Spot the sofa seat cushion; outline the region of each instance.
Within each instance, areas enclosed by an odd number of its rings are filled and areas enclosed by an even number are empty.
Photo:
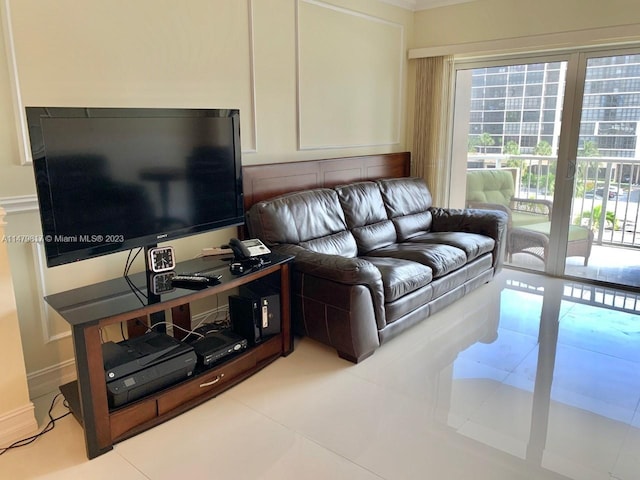
[[[404,296],[429,284],[433,278],[432,268],[416,262],[396,258],[382,257],[360,257],[369,261],[380,271],[384,290],[385,303],[392,302]]]
[[[478,234],[463,232],[430,232],[413,237],[409,240],[412,242],[431,244],[444,244],[456,247],[464,251],[468,262],[484,254],[492,252],[495,246],[495,241],[490,237]]]
[[[458,269],[467,263],[467,257],[464,251],[454,246],[439,244],[429,244],[413,242],[405,242],[391,245],[373,251],[368,253],[367,257],[389,257],[413,261],[429,267],[433,273],[433,278],[438,278]]]

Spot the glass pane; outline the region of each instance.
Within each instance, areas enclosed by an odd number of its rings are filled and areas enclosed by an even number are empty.
[[[640,54],[591,58],[587,59],[574,190],[570,216],[571,230],[588,229],[593,237],[588,269],[580,259],[567,258],[565,273],[577,277],[635,286],[640,286],[640,237],[639,218],[640,186],[640,145],[638,140],[640,113]],[[576,242],[570,236],[568,244],[569,253]]]
[[[551,206],[553,199],[561,114],[567,67],[566,62],[524,64],[459,71],[457,79],[454,131],[454,145],[467,144],[467,152],[454,148],[454,163],[466,166],[467,184],[464,201],[465,205],[483,208],[506,208],[510,212],[512,228],[509,234],[507,263],[535,270],[544,270],[547,256]]]

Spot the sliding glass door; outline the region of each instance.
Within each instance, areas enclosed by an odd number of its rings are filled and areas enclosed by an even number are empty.
[[[640,270],[640,238],[635,229],[640,198],[640,161],[638,139],[640,116],[640,55],[633,52],[572,53],[536,58],[512,58],[479,63],[457,64],[452,153],[452,205],[505,209],[511,217],[506,263],[515,267],[602,281],[631,285],[629,260],[637,256]],[[612,265],[614,254],[624,262],[617,266]]]
[[[507,263],[542,271],[548,263],[553,206],[556,193],[555,183],[558,167],[558,153],[562,136],[562,116],[569,58],[565,56],[517,59],[459,65],[456,74],[455,104],[454,108],[453,179],[464,178],[465,182],[454,182],[452,204],[483,208],[500,208],[510,213],[509,245]]]

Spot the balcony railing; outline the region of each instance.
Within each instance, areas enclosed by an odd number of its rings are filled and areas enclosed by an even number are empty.
[[[571,223],[590,227],[594,232],[594,241],[598,244],[640,248],[640,158],[592,157],[579,157],[577,161],[571,215]],[[528,198],[553,200],[557,157],[550,156],[478,154],[468,154],[468,168],[516,168],[518,173],[515,196]]]

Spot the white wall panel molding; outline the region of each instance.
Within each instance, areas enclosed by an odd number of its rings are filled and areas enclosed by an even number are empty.
[[[18,144],[20,163],[26,165],[31,163],[31,159],[30,148],[27,135],[26,115],[24,109],[21,92],[14,45],[13,32],[11,20],[11,10],[9,0],[2,0],[2,26],[8,63],[8,72],[12,97],[13,101],[14,115],[18,137]]]
[[[44,299],[49,293],[47,286],[47,269],[44,248],[42,243],[32,243],[33,256],[37,286],[37,294],[43,339],[43,343],[46,344],[64,339],[71,336],[71,330],[64,320],[56,314],[53,314],[53,309],[48,305]]]
[[[78,5],[72,0],[42,3],[38,0],[0,0],[2,4],[3,26],[7,49],[22,163],[31,163],[31,157],[24,109],[26,105],[117,107],[164,107],[239,108],[241,112],[243,153],[257,152],[257,122],[253,30],[253,0],[195,1],[187,8],[179,7],[170,1],[142,0],[133,5],[124,18],[115,3],[90,2],[84,5],[84,22],[74,21],[71,13]],[[216,24],[214,29],[207,22]]]
[[[404,92],[405,34],[403,25],[359,12],[339,7],[317,0],[296,0],[297,129],[298,150],[313,150],[394,145],[399,144],[402,119],[402,101]]]
[[[0,198],[0,204],[5,210],[7,214],[38,211],[38,206],[37,195],[26,195],[20,196],[4,197]]]
[[[241,153],[256,153],[258,150],[258,137],[257,116],[256,87],[255,68],[254,17],[254,0],[248,0],[249,18],[249,28],[248,26],[249,40],[250,68],[250,81],[251,95],[250,99],[251,103],[252,118],[251,125],[253,133],[253,144],[251,149],[243,149]]]
[[[70,337],[71,333],[67,325],[59,318],[53,314],[53,310],[48,306],[44,300],[44,296],[48,295],[47,280],[47,269],[44,249],[42,243],[26,240],[24,241],[31,243],[31,253],[33,257],[34,272],[36,283],[37,296],[39,308],[40,323],[42,330],[42,339],[44,344]],[[27,196],[17,196],[0,198],[0,206],[2,206],[8,215],[36,212],[38,211],[37,195],[29,195]],[[28,237],[36,237],[33,235],[25,235]]]

